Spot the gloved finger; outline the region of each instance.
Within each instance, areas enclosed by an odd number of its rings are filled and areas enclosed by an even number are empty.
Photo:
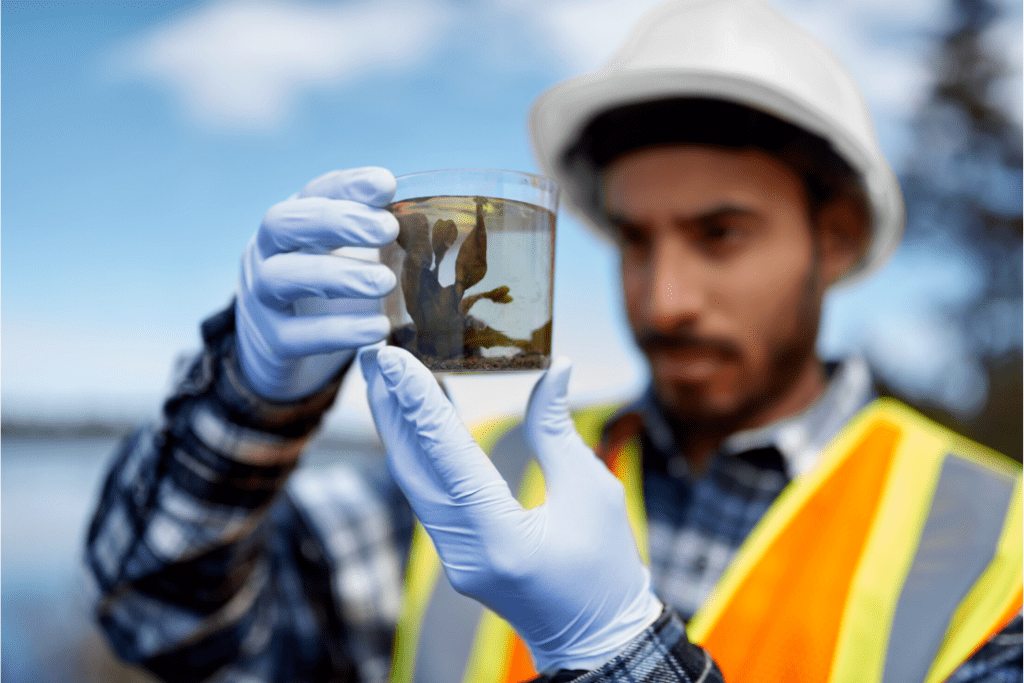
[[[430,371],[405,350],[395,347],[385,347],[377,352],[377,364],[386,386],[394,395],[403,420],[414,429],[418,446],[431,470],[453,503],[460,505],[485,504],[492,509],[506,506],[519,507],[503,478],[469,433]]]
[[[299,197],[318,197],[348,200],[377,207],[383,207],[390,203],[396,190],[396,179],[389,170],[378,167],[364,167],[351,169],[331,171],[308,182],[298,194]]]
[[[550,488],[558,487],[563,481],[572,486],[582,467],[591,467],[599,461],[579,435],[569,413],[567,395],[572,366],[570,360],[562,355],[553,359],[548,369],[533,388],[528,404],[525,425],[527,439],[532,448],[545,475],[546,485]]]
[[[305,249],[322,252],[347,246],[368,247],[384,246],[397,238],[399,230],[397,219],[388,211],[350,200],[337,200],[318,197],[310,197],[284,201],[272,206],[265,215],[258,232],[257,242],[261,256],[266,258],[276,253]]]
[[[269,353],[278,358],[291,358],[355,348],[385,340],[390,332],[390,323],[386,316],[379,314],[337,314],[297,316],[265,307],[260,314],[262,319],[254,322],[265,342]],[[251,314],[247,307],[239,307],[246,316]]]
[[[397,278],[389,268],[381,264],[339,255],[290,252],[271,256],[257,265],[257,275],[253,281],[253,288],[256,295],[263,304],[283,311],[297,299],[305,297],[334,298],[339,297],[375,298],[384,296],[396,286]]]
[[[359,363],[367,384],[367,397],[376,426],[387,453],[387,464],[394,479],[406,496],[420,521],[430,524],[439,511],[448,505],[448,497],[425,460],[417,455],[420,450],[415,427],[404,418],[396,396],[386,384],[377,363],[378,348],[368,348],[360,352]]]

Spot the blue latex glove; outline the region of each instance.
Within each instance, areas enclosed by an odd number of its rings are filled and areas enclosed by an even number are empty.
[[[555,359],[532,393],[526,417],[526,433],[545,476],[546,502],[528,511],[516,501],[504,480],[468,432],[429,371],[410,354],[394,346],[364,351],[361,357],[372,412],[388,453],[388,466],[435,545],[448,578],[456,590],[479,601],[508,621],[529,646],[537,670],[592,669],[604,664],[657,618],[664,607],[651,590],[649,571],[640,558],[627,517],[624,492],[620,482],[581,440],[568,414],[566,394],[571,365],[566,358]]]
[[[384,208],[396,192],[394,175],[382,168],[368,167],[328,173],[309,182],[299,194],[270,208],[243,255],[236,302],[237,346],[242,373],[259,394],[273,400],[292,400],[309,394],[324,385],[354,354],[356,348],[385,339],[391,330],[387,319],[381,312],[378,299],[393,289],[397,282],[393,273],[381,263],[329,253],[341,247],[380,247],[394,240],[399,232],[396,218]]]

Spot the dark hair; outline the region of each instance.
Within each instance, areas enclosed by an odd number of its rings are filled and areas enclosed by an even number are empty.
[[[760,148],[794,169],[803,180],[807,190],[811,215],[832,199],[842,196],[851,196],[858,200],[867,216],[868,205],[856,171],[837,153],[826,139],[765,112],[743,105],[721,100],[700,98],[672,98],[658,101],[629,104],[601,113],[587,125],[575,145],[564,154],[564,162],[569,169],[600,171],[622,154],[641,148],[665,144],[700,144],[736,148]],[[598,202],[599,187],[591,187],[592,201]]]

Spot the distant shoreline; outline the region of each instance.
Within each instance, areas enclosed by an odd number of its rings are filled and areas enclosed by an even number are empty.
[[[136,423],[114,421],[94,420],[68,421],[17,419],[0,421],[0,438],[10,437],[21,438],[63,439],[98,438],[121,438],[128,434]]]

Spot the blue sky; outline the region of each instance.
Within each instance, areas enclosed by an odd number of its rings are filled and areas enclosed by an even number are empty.
[[[597,67],[613,50],[636,18],[655,3],[648,0],[481,0],[473,3],[442,0],[213,0],[209,2],[2,2],[2,403],[4,415],[147,415],[156,412],[176,354],[198,346],[197,323],[231,298],[240,253],[268,207],[300,188],[309,179],[334,168],[379,164],[398,174],[437,168],[482,167],[536,170],[526,132],[526,113],[535,96],[557,81]],[[888,353],[908,385],[953,403],[971,401],[971,368],[956,364],[959,341],[930,317],[927,301],[964,294],[972,284],[971,270],[940,253],[901,254],[877,277],[832,297],[820,343],[827,354],[874,348]],[[944,3],[929,0],[824,2],[773,0],[771,4],[822,39],[845,62],[868,96],[884,151],[898,170],[908,151],[910,112],[926,91],[929,38],[945,24]],[[563,211],[557,241],[555,347],[577,364],[571,390],[576,401],[619,399],[636,391],[646,379],[643,364],[629,343],[620,308],[614,254]],[[463,378],[451,390],[469,422],[491,411],[520,410],[529,380]],[[991,36],[992,49],[1006,52],[1017,78],[1006,81],[1005,96],[1020,117],[1020,8],[1009,2],[1010,15]],[[329,421],[339,428],[369,424],[357,377]],[[965,376],[949,380],[949,361]]]

